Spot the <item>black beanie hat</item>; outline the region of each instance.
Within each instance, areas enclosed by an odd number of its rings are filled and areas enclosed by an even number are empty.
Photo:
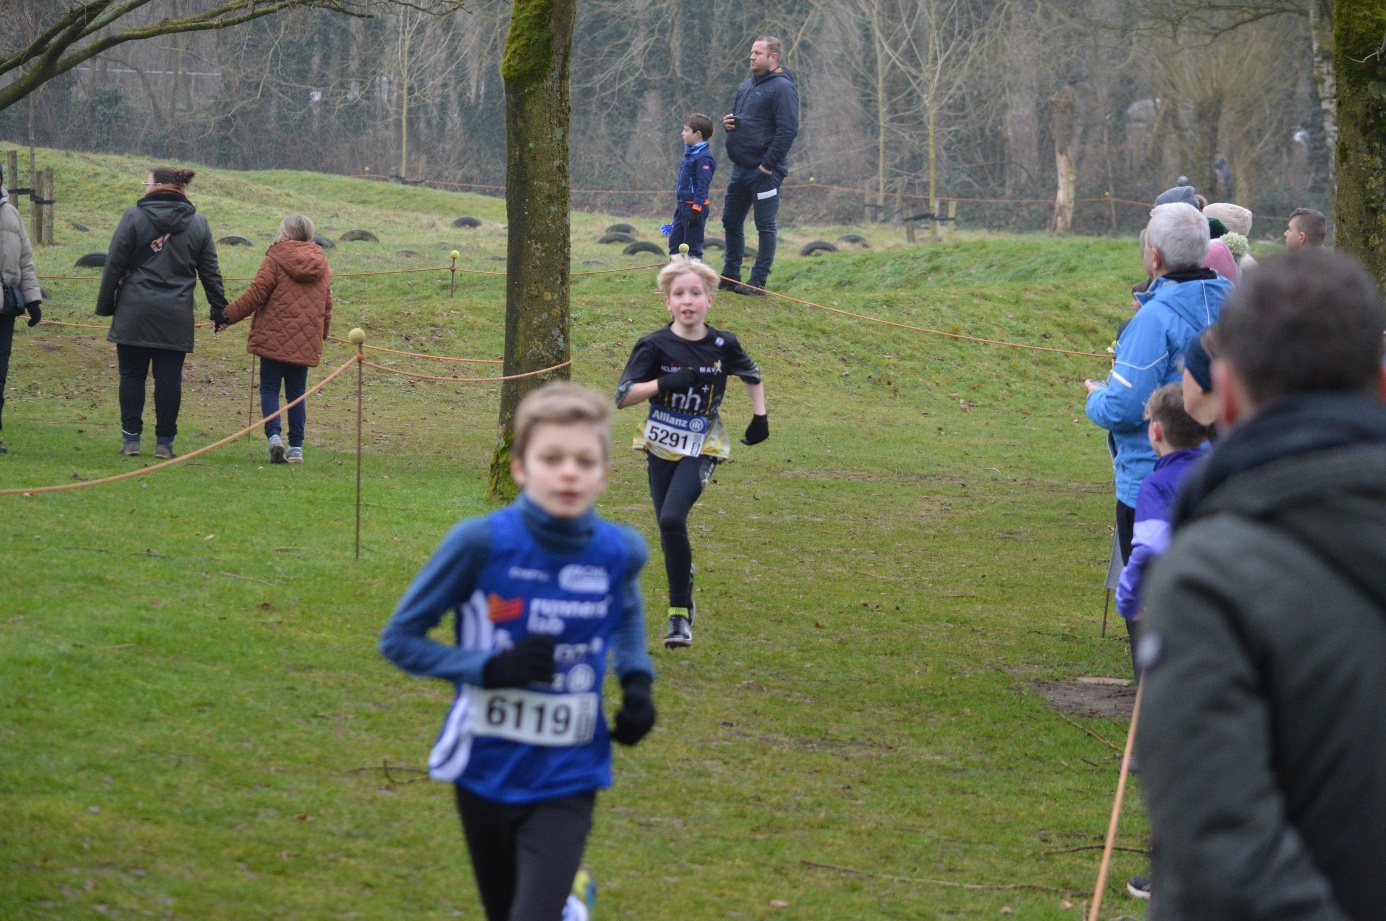
[[[1205,392],[1211,392],[1213,388],[1210,369],[1211,360],[1201,343],[1200,337],[1195,336],[1186,347],[1183,361],[1184,369],[1189,372],[1201,389]]]
[[[1217,239],[1229,233],[1228,229],[1223,222],[1216,218],[1208,218],[1210,230],[1210,239]]]

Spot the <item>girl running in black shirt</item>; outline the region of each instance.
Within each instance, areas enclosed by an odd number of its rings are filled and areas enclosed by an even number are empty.
[[[691,625],[696,612],[692,592],[694,569],[686,522],[690,510],[706,486],[716,465],[729,457],[730,441],[718,413],[728,376],[737,376],[746,384],[754,415],[741,442],[750,446],[768,439],[769,433],[761,371],[732,333],[711,328],[705,321],[719,279],[714,271],[699,261],[677,255],[659,272],[658,283],[673,319],[669,325],[640,339],[634,347],[616,391],[617,406],[624,408],[646,400],[649,404],[648,418],[632,447],[646,452],[650,490],[659,525],[669,587],[668,632],[664,640],[665,647],[686,647],[692,644]]]

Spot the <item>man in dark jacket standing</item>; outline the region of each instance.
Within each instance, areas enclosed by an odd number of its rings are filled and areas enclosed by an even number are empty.
[[[799,130],[799,99],[792,75],[779,64],[783,49],[779,38],[761,35],[753,43],[750,58],[751,76],[738,88],[732,112],[723,118],[727,153],[733,165],[724,203],[725,260],[719,287],[741,294],[763,296],[774,259],[780,187],[788,171],[788,152]],[[759,238],[758,251],[748,285],[739,284],[745,247],[744,222],[752,207]]]
[[[1211,366],[1225,437],[1187,483],[1176,505],[1172,547],[1152,570],[1144,634],[1137,648],[1146,683],[1138,737],[1155,847],[1151,920],[1364,921],[1381,917],[1386,898],[1386,379],[1381,362],[1386,313],[1374,283],[1354,261],[1321,250],[1276,257],[1249,274],[1225,306],[1219,328],[1223,355]]]

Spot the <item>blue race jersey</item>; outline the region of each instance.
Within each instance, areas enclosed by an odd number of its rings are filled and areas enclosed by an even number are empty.
[[[556,644],[554,681],[549,685],[490,690],[463,683],[429,759],[430,774],[438,779],[454,781],[478,796],[509,804],[523,804],[597,790],[611,785],[610,737],[602,712],[601,692],[609,648],[626,614],[623,592],[632,563],[630,545],[620,528],[598,518],[592,540],[578,553],[560,553],[543,548],[525,529],[519,509],[510,507],[486,516],[490,548],[473,592],[457,610],[457,648],[498,653],[528,635],[550,635]]]

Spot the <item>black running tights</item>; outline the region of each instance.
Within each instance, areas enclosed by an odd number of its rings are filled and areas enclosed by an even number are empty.
[[[482,798],[456,785],[457,805],[479,890],[488,921],[558,921],[562,916],[591,828],[596,792],[560,798],[522,806],[513,806]]]
[[[707,484],[715,465],[713,458],[703,456],[670,461],[647,454],[647,466],[650,490],[659,527],[669,590],[669,607],[689,608],[691,604],[690,580],[692,567],[692,552],[687,529],[687,519],[692,507]]]

